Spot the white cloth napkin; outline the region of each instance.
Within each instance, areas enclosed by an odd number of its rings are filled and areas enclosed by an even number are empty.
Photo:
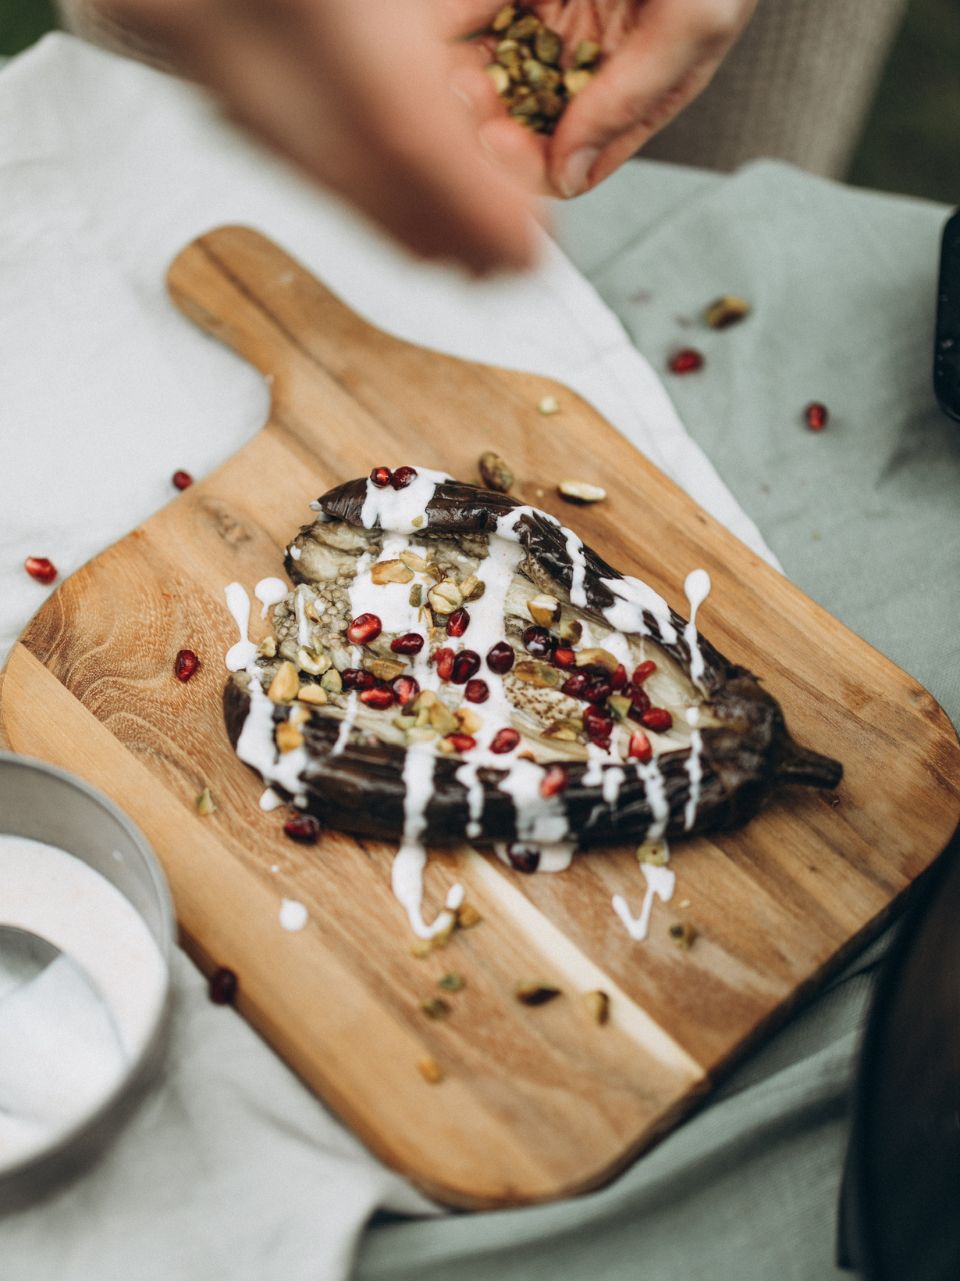
[[[195,235],[226,222],[255,225],[293,253],[353,307],[386,330],[450,353],[557,377],[595,404],[631,441],[762,556],[771,558],[759,535],[684,431],[659,380],[589,285],[549,241],[540,268],[529,276],[477,284],[452,270],[415,264],[346,211],[240,137],[191,88],[58,34],[0,71],[0,659],[46,594],[21,568],[26,555],[50,556],[64,577],[174,496],[169,475],[179,467],[201,476],[240,448],[264,423],[268,395],[259,374],[191,327],[169,303],[162,284],[169,260]],[[195,970],[179,957],[174,1045],[162,1085],[104,1161],[54,1201],[0,1222],[1,1269],[8,1276],[187,1281],[222,1276],[259,1281],[342,1278],[363,1223],[378,1208],[425,1214],[432,1208],[402,1180],[385,1170],[338,1125],[233,1012],[209,1005]]]

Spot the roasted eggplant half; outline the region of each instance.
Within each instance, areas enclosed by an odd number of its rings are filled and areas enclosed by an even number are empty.
[[[336,829],[411,842],[493,841],[574,842],[581,848],[617,840],[670,839],[745,823],[780,783],[835,788],[843,774],[839,762],[800,747],[788,734],[780,707],[750,672],[729,662],[697,632],[694,612],[710,583],[702,569],[687,579],[692,618],[685,621],[650,587],[613,569],[554,517],[510,498],[421,469],[406,468],[340,484],[313,503],[317,516],[288,547],[284,566],[295,587],[273,610],[274,632],[248,667],[229,678],[224,695],[226,727],[237,752],[279,794]]]

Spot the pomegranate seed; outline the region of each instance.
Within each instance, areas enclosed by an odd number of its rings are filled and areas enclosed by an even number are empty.
[[[641,717],[641,722],[646,728],[656,732],[666,732],[672,727],[673,721],[672,715],[667,709],[659,707],[650,707]]]
[[[320,823],[315,816],[305,813],[292,814],[284,823],[283,830],[286,836],[298,843],[308,845],[316,844],[320,835]]]
[[[193,483],[193,478],[191,474],[184,470],[176,470],[172,476],[172,484],[177,490],[182,491],[190,487]]]
[[[571,668],[575,665],[576,657],[574,650],[570,647],[560,646],[553,652],[553,663],[558,667],[565,669]]]
[[[474,651],[465,648],[457,654],[454,660],[451,679],[454,684],[464,684],[475,675],[480,668],[481,662],[480,656]]]
[[[588,677],[588,685],[582,697],[594,704],[603,702],[612,692],[612,683],[606,675],[592,674]]]
[[[411,655],[421,652],[426,639],[419,633],[410,632],[396,637],[391,642],[390,648],[393,652],[405,655]]]
[[[676,352],[670,359],[668,366],[670,371],[680,375],[690,373],[701,369],[705,362],[703,354],[695,348],[684,348]]]
[[[224,967],[219,967],[210,976],[208,980],[208,993],[210,1001],[219,1005],[233,1004],[236,996],[238,984],[237,975],[231,969]]]
[[[531,625],[526,628],[522,635],[522,640],[525,647],[530,654],[537,658],[549,658],[558,644],[545,627],[538,625]]]
[[[420,693],[420,684],[414,677],[407,675],[400,675],[393,680],[392,687],[396,700],[401,707],[405,707],[410,702]]]
[[[343,689],[350,691],[358,690],[363,691],[373,688],[376,684],[376,678],[371,672],[358,668],[346,668],[341,673],[341,678]]]
[[[558,794],[567,787],[567,770],[562,765],[550,765],[546,770],[545,774],[540,783],[540,793],[542,797],[549,798]]]
[[[505,727],[496,732],[490,744],[490,751],[496,754],[505,754],[514,750],[520,742],[520,733],[512,727]]]
[[[200,666],[200,660],[192,650],[184,649],[177,653],[174,664],[174,673],[177,679],[183,682],[190,680]]]
[[[482,679],[471,679],[467,681],[465,689],[465,697],[467,701],[474,703],[482,703],[488,700],[490,690],[486,681]]]
[[[463,733],[452,733],[446,736],[446,741],[450,743],[455,751],[459,753],[464,753],[473,749],[476,745],[476,740],[473,736]]]
[[[642,687],[631,686],[629,690],[632,705],[629,714],[638,719],[642,718],[652,706],[650,698]]]
[[[532,874],[537,871],[540,860],[540,851],[535,847],[525,845],[519,842],[511,842],[506,849],[506,853],[511,864],[517,871],[527,874]]]
[[[453,673],[455,654],[453,650],[447,647],[443,647],[436,650],[432,657],[432,661],[436,664],[437,675],[444,680],[449,680]]]
[[[408,486],[415,480],[418,474],[414,468],[409,466],[402,466],[394,471],[390,479],[390,483],[395,490],[399,490]]]
[[[626,670],[623,664],[618,664],[614,672],[611,677],[611,686],[614,691],[619,691],[623,689],[627,682]]]
[[[505,641],[494,644],[486,654],[486,662],[491,671],[503,675],[511,669],[515,660],[515,654],[511,645]]]
[[[609,735],[597,734],[591,737],[591,742],[596,746],[605,751],[609,751],[611,744],[611,739]]]
[[[382,488],[391,483],[392,473],[388,467],[380,466],[375,468],[371,471],[369,479],[376,486]]]
[[[611,715],[606,710],[592,704],[583,711],[583,724],[588,737],[594,741],[601,737],[605,737],[609,743],[609,737],[612,731],[613,723]]]
[[[347,639],[354,645],[363,645],[371,642],[379,636],[382,630],[382,624],[380,618],[372,613],[363,613],[352,620],[346,630]]]
[[[447,634],[453,637],[459,637],[463,635],[469,625],[470,619],[469,613],[466,609],[461,607],[453,611],[448,617],[446,625]]]
[[[632,683],[636,686],[642,685],[645,680],[657,669],[657,663],[651,660],[647,660],[640,663],[635,669],[632,676]]]
[[[583,671],[578,671],[571,674],[564,682],[561,687],[561,692],[569,697],[586,700],[590,679],[589,675]]]
[[[361,691],[359,695],[360,701],[376,710],[385,710],[391,707],[395,700],[393,688],[385,684],[377,684],[372,688]]]
[[[48,584],[54,581],[58,572],[56,568],[48,558],[30,556],[25,559],[24,566],[27,573],[36,580]]]
[[[829,413],[825,405],[819,402],[812,402],[805,407],[804,414],[806,424],[810,431],[818,432],[824,429],[829,420]]]
[[[644,763],[649,762],[652,758],[653,753],[650,741],[645,733],[638,729],[631,734],[628,749],[628,757]]]

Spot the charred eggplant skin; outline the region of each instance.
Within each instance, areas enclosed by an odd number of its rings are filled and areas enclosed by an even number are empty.
[[[669,838],[738,827],[751,818],[773,790],[786,782],[831,789],[842,781],[841,763],[798,746],[787,731],[781,709],[752,673],[729,662],[702,637],[697,645],[704,663],[699,683],[717,726],[701,730],[699,797],[692,823],[686,813],[691,789],[690,748],[661,754],[656,758],[670,814],[664,834]],[[339,730],[339,720],[313,712],[302,730],[310,763],[304,780],[308,809],[330,827],[370,836],[398,839],[402,834],[404,818],[403,747],[376,741],[350,741],[336,756],[330,752]],[[569,831],[584,848],[622,840],[641,840],[655,823],[645,780],[629,768],[614,805],[604,800],[601,785],[584,783],[587,762],[565,764],[567,784],[562,797]],[[496,534],[498,520],[521,505],[507,495],[456,482],[439,483],[426,509],[431,532]],[[523,548],[563,589],[570,590],[573,568],[563,527],[535,509],[525,507],[513,526]],[[434,791],[426,812],[428,843],[463,840],[469,819],[466,790],[455,776],[460,760],[437,758]],[[484,787],[483,839],[514,839],[517,834],[513,798],[498,787],[505,771],[481,768],[478,775]],[[356,479],[328,491],[314,504],[322,517],[362,527],[361,512],[367,491],[366,479]],[[585,546],[587,610],[599,618],[617,599],[603,580],[622,580],[624,576]],[[235,747],[251,705],[243,677],[228,681],[224,693],[225,723]],[[685,620],[669,611],[677,639],[664,638],[657,616],[644,609],[644,622],[651,636],[689,672],[692,654],[683,636]],[[284,564],[293,582],[300,581],[298,562],[288,555]],[[289,709],[278,705],[273,713],[276,724],[286,719]]]

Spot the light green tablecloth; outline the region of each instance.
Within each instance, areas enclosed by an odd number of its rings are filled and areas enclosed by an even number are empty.
[[[800,587],[928,686],[957,722],[960,717],[960,608],[956,588],[960,563],[960,430],[937,410],[930,387],[934,290],[942,207],[845,190],[775,164],[756,165],[729,179],[639,162],[589,196],[557,211],[561,243],[619,316],[642,352],[660,369],[674,346],[694,345],[708,357],[703,371],[667,381],[683,420]],[[834,1267],[836,1208],[847,1129],[848,1096],[859,1033],[882,940],[735,1074],[710,1105],[603,1192],[550,1207],[424,1222],[379,1222],[366,1236],[357,1273],[364,1281],[629,1281],[822,1281],[847,1275]],[[752,302],[753,315],[739,327],[714,333],[697,320],[705,304],[721,293],[740,293]],[[803,426],[802,407],[820,399],[831,409],[830,427],[817,436]]]

